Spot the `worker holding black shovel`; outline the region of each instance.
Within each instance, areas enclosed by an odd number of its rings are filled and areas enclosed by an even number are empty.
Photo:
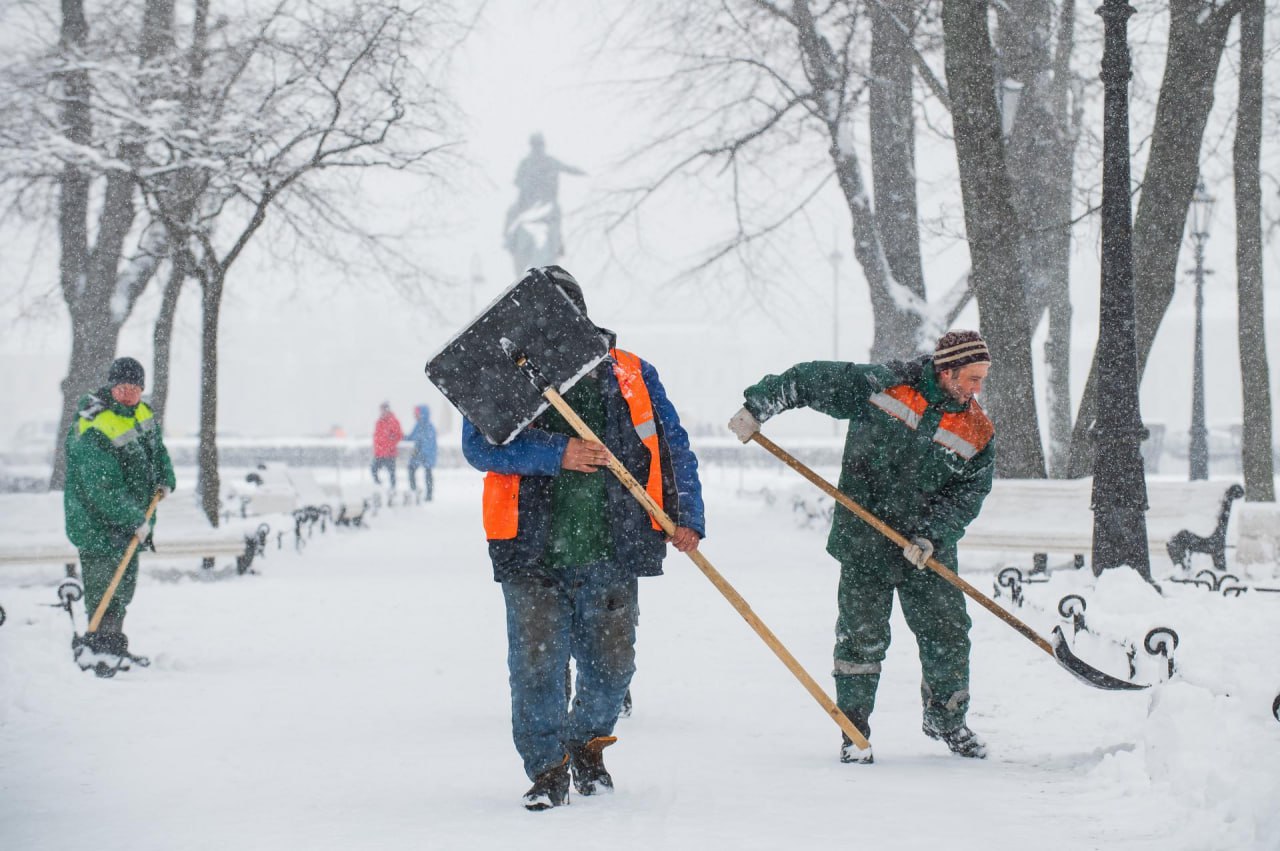
[[[995,451],[993,426],[976,400],[991,363],[986,342],[974,331],[950,331],[939,340],[933,354],[915,361],[876,365],[830,362],[801,363],[778,375],[769,375],[744,391],[745,404],[728,425],[739,439],[770,445],[760,433],[760,424],[787,409],[807,407],[849,422],[838,489],[900,535],[892,537],[842,504],[836,508],[826,550],[841,563],[834,663],[837,705],[867,739],[881,667],[890,639],[890,617],[895,590],[908,624],[917,638],[922,668],[923,733],[945,742],[953,753],[970,758],[985,758],[985,744],[965,723],[969,700],[970,624],[962,590],[938,572],[924,569],[931,560],[954,572],[957,566],[957,543],[991,489]],[[849,738],[845,735],[842,761],[860,762]]]
[[[614,783],[603,762],[603,749],[617,741],[612,734],[634,671],[638,577],[660,575],[668,541],[679,551],[693,554],[705,533],[697,462],[677,413],[652,365],[616,346],[613,332],[590,325],[582,289],[567,271],[552,265],[531,273],[526,290],[499,300],[495,312],[512,305],[508,328],[498,317],[482,317],[472,328],[479,335],[554,333],[571,324],[580,324],[601,352],[577,375],[562,399],[568,408],[546,411],[520,424],[517,435],[495,443],[480,430],[485,424],[473,408],[464,423],[463,451],[471,465],[485,472],[483,518],[495,580],[501,583],[506,606],[513,737],[532,786],[522,798],[527,810],[545,810],[568,803],[570,781],[581,796],[611,792]],[[457,357],[446,352],[435,360],[433,379],[450,392],[490,382],[485,402],[500,399],[512,384],[528,386],[510,359],[490,370],[460,364],[456,375],[446,370]],[[643,492],[674,524],[669,534],[605,467],[620,462],[635,473]],[[576,694],[566,708],[566,674],[570,657],[577,663]],[[463,342],[456,354],[471,356],[484,346]],[[578,436],[585,426],[598,440]],[[572,346],[557,346],[549,354],[562,354]]]
[[[66,535],[79,551],[88,629],[72,643],[80,667],[107,678],[142,658],[131,654],[123,626],[127,608],[133,598],[138,572],[138,551],[150,540],[157,503],[175,487],[174,471],[156,417],[141,397],[145,383],[145,370],[135,358],[117,358],[109,369],[106,385],[80,399],[78,413],[66,437],[67,470],[64,497]]]

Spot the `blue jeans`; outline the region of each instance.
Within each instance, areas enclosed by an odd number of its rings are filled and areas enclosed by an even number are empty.
[[[425,499],[429,501],[433,498],[433,468],[416,454],[409,459],[408,466],[408,474],[410,489],[417,490],[416,473],[419,468],[423,469],[424,479],[424,491]]]
[[[379,474],[379,469],[385,469],[388,471],[390,480],[390,487],[394,490],[396,486],[396,457],[375,457],[371,465],[371,471],[373,479],[378,485],[382,484]]]
[[[530,780],[564,761],[567,742],[582,742],[612,733],[635,668],[637,581],[628,570],[607,562],[561,568],[544,574],[518,574],[502,582],[507,611],[509,681],[511,690],[513,738]],[[576,693],[572,707],[566,707],[566,674],[570,657],[577,661]]]

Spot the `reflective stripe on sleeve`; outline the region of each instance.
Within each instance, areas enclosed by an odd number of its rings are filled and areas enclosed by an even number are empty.
[[[870,397],[869,401],[875,406],[902,421],[913,430],[917,428],[921,417],[905,403],[883,392],[878,392]]]

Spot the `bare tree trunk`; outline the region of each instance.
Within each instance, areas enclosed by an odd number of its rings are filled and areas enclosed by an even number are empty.
[[[1156,334],[1173,295],[1177,277],[1177,267],[1187,215],[1199,173],[1199,156],[1205,129],[1213,103],[1213,90],[1230,22],[1245,0],[1229,0],[1215,9],[1195,0],[1170,0],[1170,24],[1166,64],[1155,115],[1149,155],[1133,230],[1134,279],[1136,295],[1136,332],[1140,379]],[[1095,355],[1072,434],[1070,476],[1079,477],[1091,475],[1094,457],[1089,433],[1098,410],[1097,379],[1100,365]]]
[[[218,331],[224,280],[223,271],[216,268],[202,272],[201,279],[202,286],[201,313],[202,317],[201,340],[200,412],[197,459],[198,467],[198,487],[202,509],[212,525],[216,527],[219,521],[220,477],[218,466],[217,431],[217,413]]]
[[[919,347],[919,341],[910,329],[920,327],[919,296],[896,280],[882,241],[875,211],[868,195],[856,152],[849,146],[845,123],[849,120],[840,61],[825,38],[818,31],[808,0],[793,0],[791,21],[797,31],[798,45],[813,92],[813,101],[828,134],[830,155],[838,183],[850,213],[854,255],[862,268],[868,286],[874,319],[875,336],[870,357],[874,361],[913,355]]]
[[[1263,0],[1251,0],[1241,12],[1239,92],[1235,141],[1233,150],[1238,302],[1239,354],[1243,392],[1242,463],[1247,501],[1275,502],[1273,439],[1269,367],[1266,353],[1262,243],[1260,157],[1262,134],[1263,76],[1265,13]]]
[[[973,266],[973,286],[979,306],[982,332],[991,350],[994,365],[986,396],[1000,441],[996,474],[1007,477],[1044,478],[1045,466],[1035,402],[1029,318],[1018,248],[1020,231],[1012,201],[1012,190],[1005,164],[999,112],[996,104],[992,46],[988,30],[986,4],[963,0],[944,0],[945,67],[960,174],[966,227]]]
[[[1064,0],[1059,17],[1056,53],[1053,47],[1053,3],[1048,0],[1010,0],[999,7],[999,44],[1002,75],[1017,86],[1005,95],[1003,118],[1007,127],[1010,111],[1014,112],[1007,156],[1017,220],[1023,227],[1018,249],[1026,277],[1029,325],[1033,333],[1047,309],[1050,314],[1049,336],[1045,346],[1048,374],[1050,468],[1053,475],[1065,475],[1071,427],[1070,373],[1070,314],[1069,272],[1071,239],[1072,169],[1076,136],[1071,100],[1070,58],[1074,45],[1074,0]]]
[[[1033,331],[1039,323],[1061,271],[1057,266],[1057,235],[1068,226],[1069,213],[1063,214],[1059,187],[1050,167],[1058,164],[1062,129],[1054,109],[1055,79],[1050,75],[1054,67],[1052,47],[1053,11],[1050,0],[1010,0],[997,6],[999,27],[997,31],[1000,79],[995,84],[1001,95],[1001,121],[1007,135],[1006,160],[1012,186],[1012,201],[1022,232],[1018,243],[1027,296],[1028,322]]]
[[[171,265],[170,274],[163,293],[160,309],[153,329],[154,355],[152,405],[154,411],[162,420],[167,406],[173,331],[181,289],[191,272],[191,257],[187,247],[187,231],[200,199],[205,176],[190,168],[182,168],[174,177],[170,191],[162,191],[156,201],[171,237],[169,243]],[[183,98],[188,117],[194,115],[200,96],[200,88],[207,52],[207,32],[208,0],[196,0],[192,24],[192,38],[188,56],[189,75]]]
[[[64,289],[72,322],[73,346],[67,375],[62,384],[63,404],[50,488],[60,490],[65,480],[64,435],[75,415],[78,398],[104,380],[108,364],[115,355],[120,329],[149,274],[141,280],[126,284],[124,293],[118,291],[125,273],[120,269],[124,240],[135,218],[134,183],[128,172],[115,171],[108,174],[97,219],[98,227],[92,247],[87,244],[87,227],[90,181],[83,174],[65,175],[59,222],[71,228],[62,245],[63,280],[70,279],[70,287]],[[139,263],[130,273],[144,271],[148,259],[138,257]],[[83,118],[86,128],[91,120],[86,107]],[[122,311],[119,296],[125,297]]]
[[[88,214],[90,179],[80,167],[68,163],[63,169],[59,190],[60,285],[65,302],[73,308],[84,288],[88,254]],[[64,439],[76,410],[76,400],[88,386],[101,362],[101,353],[90,346],[80,325],[84,322],[72,309],[73,334],[71,356],[66,377],[62,383],[63,405],[55,441],[55,457],[50,489],[61,489],[65,481]],[[73,145],[88,145],[92,135],[92,118],[89,105],[90,81],[86,69],[76,68],[61,75],[62,99],[61,116],[68,142]],[[60,49],[64,56],[74,56],[81,50],[89,34],[82,0],[62,0],[62,15]]]
[[[153,362],[151,386],[151,407],[163,426],[169,388],[172,339],[177,307],[181,290],[187,276],[186,260],[181,252],[173,252],[169,277],[165,285],[159,310],[153,329]]]
[[[1069,62],[1074,49],[1075,0],[1063,0],[1059,16],[1058,40],[1054,63],[1054,75],[1050,98],[1056,122],[1056,138],[1049,164],[1053,205],[1059,217],[1046,247],[1051,258],[1048,285],[1049,334],[1045,346],[1048,387],[1050,475],[1055,478],[1066,477],[1069,467],[1072,424],[1072,404],[1070,386],[1070,364],[1072,307],[1070,292],[1071,218],[1074,160],[1080,125],[1081,107],[1076,96]]]
[[[92,248],[87,240],[91,179],[81,168],[64,166],[59,196],[60,274],[63,294],[72,320],[72,350],[67,374],[62,383],[63,402],[49,488],[61,489],[65,482],[65,435],[75,415],[78,398],[105,378],[106,368],[116,352],[120,329],[158,265],[160,246],[154,233],[144,235],[139,254],[122,268],[124,242],[134,224],[136,183],[131,172],[118,168],[107,173]],[[75,66],[61,76],[65,101],[62,112],[68,143],[89,147],[92,142],[91,82],[88,70]],[[73,60],[85,44],[89,33],[82,0],[62,0],[61,50]],[[148,0],[138,58],[145,63],[165,44],[155,31],[165,12],[172,18],[172,0]],[[124,142],[118,157],[128,163],[137,146],[136,142]]]
[[[871,4],[872,30],[870,64],[871,80],[869,101],[871,166],[876,218],[885,258],[895,280],[923,301],[927,299],[921,255],[916,182],[913,83],[914,48],[902,26],[913,18],[911,0],[886,0],[881,4]],[[919,341],[921,316],[886,303],[876,318],[871,359],[875,360],[914,355]]]

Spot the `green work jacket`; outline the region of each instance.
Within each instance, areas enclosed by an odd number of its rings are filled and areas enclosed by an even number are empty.
[[[806,407],[849,421],[838,488],[906,537],[922,536],[932,541],[940,554],[952,551],[968,524],[976,517],[992,483],[995,449],[993,427],[976,401],[960,404],[939,386],[929,357],[908,363],[869,365],[840,362],[809,362],[796,365],[780,375],[769,375],[744,392],[746,407],[762,422],[783,410]],[[870,540],[881,538],[880,533],[846,509],[837,504],[827,548],[830,555],[843,562],[857,558]]]
[[[92,553],[122,552],[137,529],[143,524],[147,507],[155,491],[163,485],[172,490],[176,485],[172,464],[162,439],[158,421],[145,402],[131,408],[114,401],[107,387],[80,398],[78,415],[66,435],[67,470],[64,495],[65,527],[68,538],[81,551]]]

